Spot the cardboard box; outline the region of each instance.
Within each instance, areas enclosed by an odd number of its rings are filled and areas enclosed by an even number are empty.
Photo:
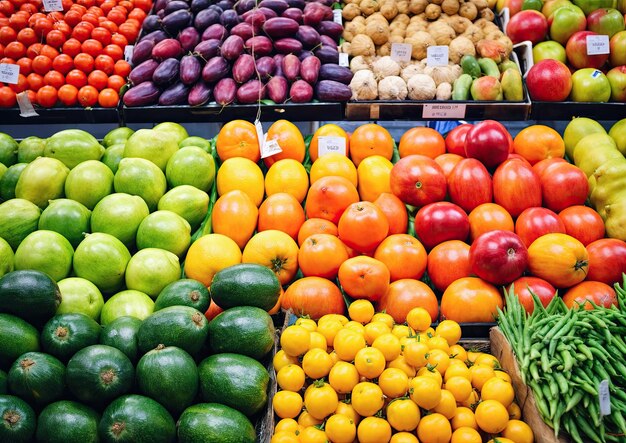
[[[571,443],[570,439],[563,437],[555,437],[553,429],[545,423],[538,412],[533,392],[522,380],[517,360],[509,343],[499,328],[495,327],[490,330],[491,352],[499,360],[502,367],[511,377],[516,396],[517,401],[522,411],[523,419],[533,430],[536,443]]]

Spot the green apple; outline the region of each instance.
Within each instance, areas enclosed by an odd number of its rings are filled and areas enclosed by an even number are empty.
[[[566,63],[566,52],[564,47],[559,43],[555,41],[544,41],[534,46],[532,50],[534,62],[536,63],[542,60],[547,59],[552,59],[560,61],[562,63]]]
[[[572,76],[572,90],[570,96],[573,101],[578,102],[608,102],[611,96],[611,86],[605,74],[599,70],[592,68],[586,68],[577,70]]]

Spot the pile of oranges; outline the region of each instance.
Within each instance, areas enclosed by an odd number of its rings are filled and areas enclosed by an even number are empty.
[[[19,65],[18,84],[0,84],[0,107],[12,107],[16,105],[16,94],[26,91],[32,103],[45,108],[53,107],[59,103],[68,106],[80,105],[84,107],[99,105],[103,107],[115,107],[119,100],[119,92],[131,70],[130,64],[123,59],[126,46],[134,43],[139,35],[142,23],[152,6],[152,0],[62,0],[63,11],[45,12],[42,0],[0,0],[0,63]]]
[[[299,442],[370,443],[480,443],[484,441],[504,443],[533,443],[534,437],[531,428],[522,421],[509,375],[501,369],[498,360],[488,353],[466,351],[458,342],[461,337],[461,328],[455,321],[445,320],[432,329],[430,315],[422,308],[414,308],[409,313],[404,324],[396,324],[391,316],[385,313],[375,313],[373,305],[368,300],[357,300],[349,306],[349,319],[343,315],[331,314],[324,316],[317,322],[307,318],[299,318],[282,332],[280,340],[281,348],[276,354],[273,362],[279,389],[272,400],[277,421],[271,443]]]

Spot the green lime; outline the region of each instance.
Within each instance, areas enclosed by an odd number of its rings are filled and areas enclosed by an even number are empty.
[[[191,239],[191,228],[188,222],[183,218],[172,211],[158,210],[147,216],[141,223],[137,231],[136,242],[138,249],[154,248],[158,248],[166,250],[178,256],[179,258],[183,256],[189,247]]]
[[[101,160],[106,166],[108,166],[113,173],[117,172],[118,167],[120,162],[123,157],[125,147],[125,143],[121,143],[112,145],[106,148],[105,152]]]
[[[0,133],[0,163],[1,163],[8,167],[11,166],[17,162],[18,147],[18,143],[9,135],[4,133]]]
[[[103,137],[102,145],[106,148],[116,144],[123,144],[135,131],[127,127],[119,127],[112,130]]]
[[[182,185],[171,189],[159,200],[158,207],[159,210],[169,210],[183,217],[190,225],[192,230],[196,230],[200,225],[204,219],[208,211],[209,198],[208,194],[192,186],[186,185]]]
[[[181,278],[181,269],[179,260],[177,256],[168,251],[156,248],[146,248],[138,251],[130,260],[126,269],[125,279],[127,288],[143,292],[155,299],[165,286]]]
[[[179,149],[178,142],[187,136],[180,138],[174,133],[170,133],[166,131],[160,131],[148,129],[140,129],[133,134],[126,142],[123,157],[126,158],[141,158],[151,161],[164,171],[170,157]]]
[[[114,174],[104,163],[94,160],[90,160],[79,164],[69,172],[68,176],[65,183],[65,197],[75,200],[79,202],[89,209],[93,209],[100,200],[113,192],[113,184]]]
[[[195,136],[190,136],[183,140],[179,144],[179,148],[190,146],[194,146],[199,147],[206,151],[206,152],[211,153],[211,144],[208,140],[201,137]]]
[[[77,201],[69,199],[58,199],[51,201],[49,205],[42,213],[39,219],[38,229],[54,231],[62,235],[75,247],[84,239],[84,235],[90,232],[90,219],[91,211]]]
[[[114,185],[115,191],[139,196],[144,199],[150,211],[154,211],[157,207],[158,201],[165,193],[167,189],[167,185],[166,178],[162,170],[150,161],[140,158],[125,158],[120,161],[118,169],[114,177]]]
[[[149,214],[149,208],[141,197],[123,193],[114,193],[103,198],[95,207],[91,215],[91,232],[101,232],[112,235],[124,244],[127,248],[133,248],[137,231],[140,224]]]
[[[14,270],[14,253],[11,247],[7,241],[0,237],[0,277]]]
[[[216,170],[214,158],[201,148],[189,146],[182,148],[173,155],[167,163],[166,172],[167,181],[170,187],[174,187],[182,185],[190,185],[208,193],[214,181]]]
[[[46,145],[46,140],[35,136],[31,136],[24,139],[19,143],[18,150],[18,162],[23,163],[28,163],[43,155]]]
[[[60,234],[56,232],[44,230],[39,230],[28,235],[20,244],[15,252],[15,258],[14,262],[16,270],[23,270],[28,269],[41,271],[49,275],[53,280],[58,281],[67,277],[72,267],[72,259],[74,251],[68,240]]]

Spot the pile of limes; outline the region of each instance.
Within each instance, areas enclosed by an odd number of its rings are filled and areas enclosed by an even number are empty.
[[[280,340],[281,348],[275,356],[273,362],[279,389],[272,401],[277,420],[271,443],[299,442],[366,443],[406,443],[411,442],[434,443],[481,443],[485,441],[504,443],[532,443],[534,438],[531,428],[520,420],[521,416],[509,375],[501,369],[498,360],[488,353],[466,351],[459,343],[462,328],[455,322],[446,319],[432,329],[430,315],[424,308],[413,308],[407,316],[406,324],[396,324],[389,314],[375,313],[373,305],[367,300],[357,300],[349,306],[349,317],[333,314],[324,316],[317,322],[307,318],[298,318],[294,324],[284,329]]]

